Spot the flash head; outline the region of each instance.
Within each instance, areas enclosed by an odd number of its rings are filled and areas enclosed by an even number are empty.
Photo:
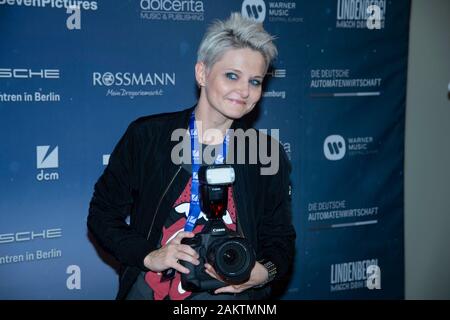
[[[211,165],[209,166],[204,166],[200,167],[198,174],[199,176],[199,180],[200,184],[205,184],[213,186],[229,185],[234,183],[235,179],[235,173],[233,167],[230,165]]]

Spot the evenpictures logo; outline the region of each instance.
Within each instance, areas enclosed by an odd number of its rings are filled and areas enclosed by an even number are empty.
[[[66,26],[68,30],[81,30],[81,10],[88,10],[95,11],[98,9],[98,5],[96,1],[80,0],[14,0],[0,0],[0,6],[3,5],[26,7],[44,8],[63,9],[69,15],[66,20]]]
[[[323,144],[323,149],[325,157],[329,160],[333,161],[340,160],[345,156],[346,152],[346,145],[345,141],[343,137],[339,135],[329,135],[325,140]]]
[[[140,7],[141,11],[140,15],[141,19],[154,20],[185,21],[204,21],[204,0],[140,0]]]
[[[77,7],[86,10],[97,10],[98,6],[96,1],[80,0],[32,0],[34,1],[28,0],[0,0],[0,5],[20,6],[27,7],[50,8],[62,9],[63,8]]]
[[[42,169],[38,173],[36,177],[38,181],[50,181],[59,179],[59,173],[55,171],[43,170],[46,169],[52,169],[59,168],[59,159],[58,154],[59,150],[57,145],[51,152],[49,152],[50,146],[46,145],[47,146],[36,146],[36,165],[37,169]]]

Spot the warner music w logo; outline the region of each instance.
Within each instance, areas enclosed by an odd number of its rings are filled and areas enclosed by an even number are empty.
[[[49,153],[50,146],[36,146],[36,163],[37,169],[41,169],[36,177],[38,181],[43,181],[58,180],[59,176],[58,172],[47,172],[42,169],[59,168],[58,145]]]
[[[339,135],[329,135],[325,140],[323,145],[323,149],[325,157],[329,160],[338,160],[342,159],[345,155],[346,151],[346,146],[345,141],[343,137]]]
[[[266,14],[266,6],[264,1],[262,0],[245,0],[242,4],[241,14],[245,17],[246,17],[260,23],[264,22]]]

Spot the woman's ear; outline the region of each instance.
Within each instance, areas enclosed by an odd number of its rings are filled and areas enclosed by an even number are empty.
[[[195,66],[195,75],[197,83],[199,87],[204,87],[206,82],[206,67],[204,63],[200,61],[201,62],[197,62]]]

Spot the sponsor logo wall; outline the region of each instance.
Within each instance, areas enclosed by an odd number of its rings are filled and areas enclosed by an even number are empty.
[[[113,299],[117,290],[119,264],[99,247],[86,228],[86,219],[94,184],[108,163],[110,153],[130,122],[140,116],[184,109],[195,104],[197,95],[194,73],[197,49],[207,25],[215,19],[228,17],[231,12],[238,12],[261,23],[275,36],[280,55],[268,73],[263,89],[263,98],[255,111],[255,128],[279,129],[279,140],[292,165],[292,198],[293,220],[298,233],[295,265],[285,286],[277,288],[283,299],[403,298],[404,294],[403,227],[403,160],[409,9],[409,1],[358,0],[304,1],[237,0],[229,1],[194,0],[72,1],[66,0],[36,1],[0,0],[0,10],[2,14],[0,62],[0,130],[3,137],[0,167],[0,299]]]

